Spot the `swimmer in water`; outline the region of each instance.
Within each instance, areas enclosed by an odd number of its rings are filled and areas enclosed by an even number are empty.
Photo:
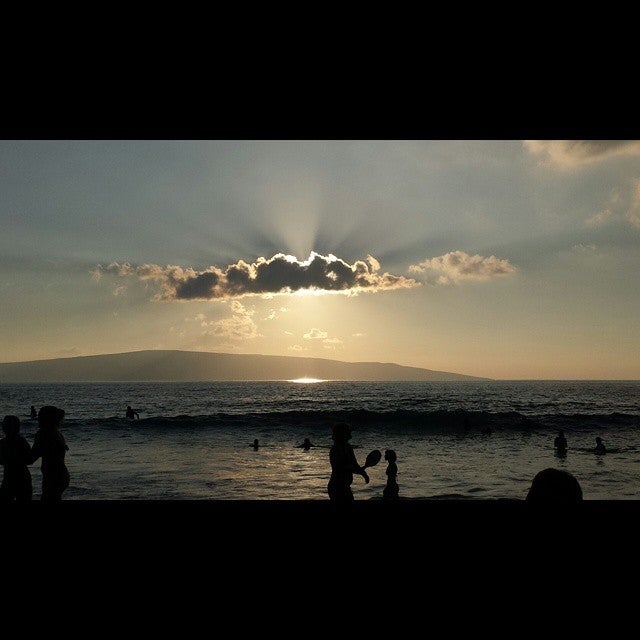
[[[603,443],[602,438],[598,437],[596,437],[596,444],[595,453],[600,455],[606,453],[606,449],[604,444]]]
[[[135,412],[128,404],[126,411],[126,418],[129,419],[135,419],[136,415],[139,420],[139,414],[136,410]]]
[[[310,448],[315,446],[310,440],[309,438],[305,438],[303,444],[297,446],[300,448],[303,448],[303,450],[308,451]]]
[[[252,446],[254,450],[258,450],[259,446],[259,441],[258,439],[254,439],[253,444]]]

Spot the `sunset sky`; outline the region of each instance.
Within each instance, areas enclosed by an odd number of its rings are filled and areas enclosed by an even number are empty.
[[[485,377],[511,379],[640,379],[640,142],[624,141],[0,141],[0,362],[154,349],[174,349],[323,357],[343,360],[389,362]]]

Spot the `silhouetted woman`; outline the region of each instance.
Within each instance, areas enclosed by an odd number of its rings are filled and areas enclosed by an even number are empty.
[[[397,499],[399,494],[399,487],[396,480],[398,471],[396,460],[397,458],[394,450],[386,450],[385,453],[384,459],[388,461],[388,466],[386,471],[387,479],[387,483],[383,493],[383,499]]]
[[[554,439],[554,447],[557,451],[558,455],[566,455],[567,449],[567,441],[564,435],[563,430],[559,430],[558,436]]]
[[[66,452],[68,448],[64,439],[58,428],[64,416],[64,411],[53,406],[43,406],[38,413],[39,429],[35,436],[32,451],[32,459],[34,463],[38,458],[42,457],[42,492],[41,501],[61,501],[64,490],[69,486],[70,479],[68,471],[64,461]]]
[[[20,428],[20,422],[18,416],[6,415],[1,426],[6,436],[0,442],[0,462],[4,467],[4,474],[2,483],[0,487],[0,500],[5,501],[30,501],[32,497],[32,480],[28,466],[31,462],[32,455],[31,448],[26,439],[19,434]]]
[[[331,477],[328,484],[328,491],[330,499],[337,502],[350,502],[354,500],[351,488],[354,473],[361,475],[367,484],[370,481],[365,469],[358,464],[352,447],[348,442],[351,437],[351,427],[345,423],[339,423],[333,426],[332,435],[334,443],[330,451],[330,462],[332,470]]]
[[[601,437],[596,437],[596,444],[595,453],[600,455],[606,453],[606,449]]]

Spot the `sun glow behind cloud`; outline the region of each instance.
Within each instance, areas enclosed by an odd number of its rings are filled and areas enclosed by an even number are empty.
[[[322,382],[326,382],[328,380],[308,377],[302,377],[297,379],[287,380],[289,382],[301,384],[310,384]]]
[[[278,295],[323,295],[327,293],[338,293],[346,295],[356,295],[362,292],[374,292],[416,287],[421,284],[412,278],[380,271],[380,263],[372,256],[349,263],[330,253],[326,256],[312,251],[307,260],[299,260],[295,256],[279,253],[270,258],[260,257],[250,264],[241,259],[223,269],[212,265],[202,271],[174,265],[162,266],[155,264],[132,265],[128,263],[113,262],[105,267],[99,265],[90,273],[98,281],[104,275],[120,278],[134,277],[140,280],[155,283],[160,290],[153,299],[164,301],[214,301],[251,296],[272,297]]]

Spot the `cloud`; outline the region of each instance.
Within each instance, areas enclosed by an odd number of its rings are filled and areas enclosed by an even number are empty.
[[[428,283],[445,285],[466,280],[484,281],[511,274],[516,272],[516,267],[507,260],[498,258],[494,256],[484,257],[477,255],[471,256],[462,251],[453,251],[438,257],[427,259],[416,265],[409,265],[409,271],[425,274],[425,278]]]
[[[598,227],[603,225],[610,221],[613,215],[612,209],[605,209],[588,218],[585,222],[586,225],[590,227]]]
[[[234,341],[252,339],[262,336],[258,331],[257,326],[253,320],[254,310],[248,310],[238,300],[234,300],[229,304],[232,312],[231,317],[209,322],[203,322],[202,325],[208,327],[207,331],[203,332],[203,335]]]
[[[590,227],[599,227],[604,225],[604,224],[626,220],[632,227],[640,228],[640,178],[634,180],[631,189],[623,194],[621,194],[619,189],[613,190],[609,198],[608,203],[604,209],[585,220],[585,224]]]
[[[288,307],[281,307],[278,309],[270,309],[270,313],[263,319],[267,320],[271,320],[276,319],[279,315],[280,313],[284,313],[288,311]]]
[[[335,346],[344,344],[343,343],[342,339],[337,338],[333,337],[335,338],[327,338],[322,341],[325,346],[328,345],[335,345]]]
[[[303,335],[303,339],[324,339],[328,337],[328,333],[317,328],[313,328],[308,332]]]
[[[625,156],[640,155],[640,141],[634,140],[524,140],[523,145],[530,153],[539,157],[541,165],[549,165],[565,170],[578,168],[591,163],[600,161],[615,157]]]
[[[380,263],[370,255],[364,260],[357,260],[351,264],[331,254],[324,256],[312,251],[307,261],[300,261],[294,256],[279,253],[268,259],[261,257],[251,264],[241,260],[222,269],[213,265],[202,271],[171,265],[164,267],[154,264],[135,266],[113,262],[105,267],[98,265],[91,273],[95,279],[100,279],[105,273],[118,277],[136,277],[143,281],[152,281],[160,285],[160,291],[153,299],[160,300],[220,300],[260,295],[264,297],[271,297],[276,294],[290,294],[302,291],[311,291],[319,293],[340,293],[352,295],[362,292],[373,292],[420,286],[419,282],[409,278],[380,272]]]
[[[289,350],[298,351],[307,351],[308,349],[309,348],[296,344],[293,345],[288,347]]]
[[[638,213],[632,212],[628,212],[626,216],[628,222],[633,226],[640,229],[640,214]]]
[[[365,333],[361,332],[357,332],[352,334],[353,337],[362,337],[366,335]]]

